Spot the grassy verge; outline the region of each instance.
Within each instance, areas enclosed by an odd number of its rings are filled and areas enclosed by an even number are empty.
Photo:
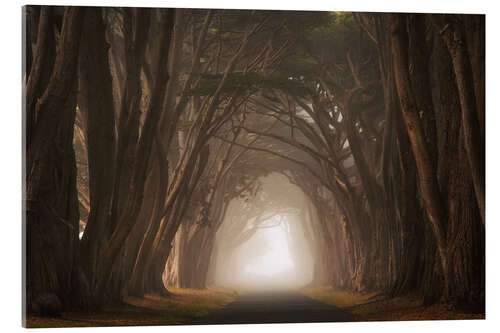
[[[45,318],[32,316],[27,318],[27,327],[32,328],[61,327],[85,327],[108,326],[141,326],[187,324],[213,311],[223,307],[235,298],[235,294],[231,290],[216,288],[212,288],[201,290],[175,288],[170,290],[174,295],[169,298],[148,295],[142,298],[129,297],[124,304],[106,308],[102,311],[97,313],[64,313],[60,318]]]
[[[424,307],[420,298],[411,295],[389,299],[379,297],[375,294],[359,294],[336,290],[330,287],[319,287],[304,289],[303,293],[308,296],[319,301],[335,306],[352,315],[355,321],[390,321],[413,320],[447,320],[470,319],[485,319],[484,313],[469,313],[451,309],[446,304],[436,304],[428,307]]]

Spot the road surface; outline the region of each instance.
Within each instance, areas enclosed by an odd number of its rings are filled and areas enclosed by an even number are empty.
[[[294,323],[317,322],[339,322],[352,321],[351,317],[336,307],[325,304],[307,297],[296,291],[264,291],[244,293],[231,303],[225,307],[197,320],[194,324],[241,324],[264,323]]]

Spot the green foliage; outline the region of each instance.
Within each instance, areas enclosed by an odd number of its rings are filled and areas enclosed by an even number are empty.
[[[260,90],[264,91],[274,90],[274,89],[283,91],[296,96],[302,97],[307,96],[310,92],[308,87],[298,80],[277,76],[267,76],[257,73],[250,73],[237,72],[229,74],[222,88],[222,93],[231,93],[235,91],[246,92],[254,92]],[[201,96],[207,96],[215,93],[222,80],[222,74],[203,74],[200,79],[199,84],[195,88],[190,91],[190,95]],[[309,61],[313,61],[312,57]]]
[[[329,12],[325,11],[282,11],[280,14],[286,17],[285,30],[291,33],[296,35],[300,38],[310,30],[319,27],[326,25],[330,21]]]
[[[283,60],[283,61],[280,65],[280,69],[293,77],[298,77],[317,72],[319,69],[319,65],[318,61],[314,58],[308,55],[301,55],[295,54],[290,56]]]
[[[329,19],[327,23],[321,26],[315,27],[307,31],[309,39],[312,41],[319,39],[326,42],[334,42],[343,44],[347,42],[352,42],[353,38],[358,37],[359,30],[360,28],[352,13],[346,12],[329,12]]]
[[[297,49],[297,53],[315,58],[320,64],[343,62],[347,51],[358,46],[361,29],[353,14],[348,12],[328,12],[328,19],[322,22],[323,24],[306,28],[305,36],[301,41],[301,49]]]
[[[305,82],[314,83],[316,78],[321,72],[325,66],[330,66],[334,65],[342,67],[345,62],[345,57],[348,50],[359,47],[359,39],[361,28],[352,13],[348,12],[322,12],[322,16],[307,15],[306,18],[316,18],[317,22],[304,25],[302,32],[298,34],[298,40],[290,54],[280,64],[280,71],[291,77],[298,78]]]
[[[322,26],[311,29],[307,32],[309,43],[316,47],[328,48],[332,51],[339,50],[344,50],[355,45],[359,40],[359,35],[361,28],[352,13],[340,12],[330,12],[330,19],[328,23]]]

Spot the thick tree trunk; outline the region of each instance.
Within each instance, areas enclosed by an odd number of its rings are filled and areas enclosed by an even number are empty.
[[[172,243],[179,227],[185,215],[188,201],[197,185],[207,163],[209,152],[208,147],[203,147],[200,152],[192,152],[196,158],[186,165],[186,167],[179,180],[178,191],[169,195],[174,195],[171,200],[173,201],[171,206],[168,206],[168,214],[158,231],[152,246],[151,253],[145,264],[147,277],[145,280],[150,282],[145,285],[145,293],[164,294],[166,289],[163,280],[163,274],[170,251],[172,247]]]
[[[126,75],[122,97],[117,123],[117,130],[118,134],[116,150],[116,158],[114,174],[115,180],[111,210],[110,215],[110,220],[107,231],[108,237],[115,231],[116,225],[129,208],[126,206],[129,202],[131,190],[130,185],[134,170],[136,148],[139,135],[140,119],[140,104],[142,93],[140,77],[145,57],[145,53],[150,25],[151,9],[126,9],[124,15],[124,29],[125,57]]]
[[[109,280],[111,273],[111,265],[122,248],[125,241],[129,235],[137,220],[144,197],[144,190],[148,172],[150,169],[150,165],[153,143],[158,131],[158,124],[161,116],[162,108],[162,104],[165,94],[166,87],[169,79],[168,70],[168,53],[172,34],[173,20],[173,10],[168,10],[167,14],[164,18],[164,26],[161,30],[161,46],[158,58],[158,71],[154,86],[151,100],[142,131],[134,156],[132,186],[125,202],[124,210],[119,214],[120,218],[116,227],[109,240],[109,244],[103,254],[102,259],[98,266],[99,280],[97,291],[100,295]]]
[[[73,136],[75,113],[76,66],[84,9],[76,7],[68,7],[65,11],[59,40],[58,51],[53,70],[48,86],[36,105],[37,123],[31,134],[32,140],[27,150],[26,173],[26,274],[25,278],[27,294],[26,306],[29,312],[36,312],[43,315],[58,315],[63,307],[68,308],[83,302],[79,295],[84,292],[83,285],[79,286],[74,283],[83,283],[80,278],[77,264],[78,256],[78,201],[76,189],[76,168],[73,147]],[[51,302],[54,313],[47,313],[51,307],[47,302]]]
[[[485,220],[485,152],[484,141],[478,115],[473,74],[469,57],[465,35],[463,30],[464,28],[462,21],[458,15],[432,15],[431,19],[436,29],[442,37],[450,54],[452,59],[461,107],[463,134],[463,138],[466,149],[477,201],[480,209],[483,225]]]
[[[82,96],[85,100],[80,106],[85,105],[86,110],[80,110],[87,115],[87,140],[89,175],[90,209],[89,215],[81,245],[83,265],[92,285],[95,283],[94,276],[99,255],[107,239],[105,231],[109,220],[109,213],[112,197],[114,180],[115,138],[114,105],[113,101],[112,82],[108,57],[108,45],[105,39],[105,27],[102,17],[102,8],[89,8],[86,15],[80,59],[80,83],[85,86],[86,96]]]
[[[30,147],[32,136],[36,127],[37,117],[37,113],[35,109],[37,101],[41,98],[49,82],[53,69],[56,53],[53,7],[49,6],[42,6],[40,9],[40,16],[38,20],[37,38],[36,42],[34,55],[27,80],[26,85],[26,127],[25,131],[26,135],[26,147]],[[31,49],[31,44],[26,46]]]
[[[474,83],[477,111],[479,124],[481,131],[481,136],[484,141],[485,135],[485,15],[463,15],[464,27],[467,39],[468,52],[471,64]]]
[[[438,145],[439,151],[438,178],[440,182],[441,191],[446,199],[445,203],[449,213],[449,238],[451,243],[449,252],[453,274],[453,296],[455,303],[461,305],[465,304],[469,307],[479,309],[484,306],[484,260],[484,227],[477,221],[481,219],[475,198],[472,180],[470,174],[467,155],[462,139],[463,135],[461,123],[462,117],[456,110],[460,108],[459,96],[454,78],[454,72],[451,59],[442,40],[436,36],[434,43],[434,86],[437,102],[439,135]]]
[[[396,85],[403,115],[406,125],[409,138],[416,161],[420,188],[428,217],[432,227],[438,249],[445,285],[443,294],[446,298],[449,293],[449,268],[446,233],[446,228],[447,214],[444,207],[436,176],[437,174],[432,162],[432,158],[427,145],[423,128],[419,116],[419,111],[415,99],[411,84],[409,69],[407,40],[408,36],[406,29],[406,17],[402,14],[392,14],[391,22],[392,51]]]

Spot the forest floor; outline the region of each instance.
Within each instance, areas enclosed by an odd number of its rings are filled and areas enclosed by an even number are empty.
[[[470,313],[452,309],[445,304],[437,304],[426,307],[422,305],[422,301],[419,297],[411,295],[389,299],[381,297],[376,293],[359,294],[336,290],[331,287],[318,287],[314,288],[307,288],[301,291],[309,297],[327,304],[336,306],[345,312],[351,314],[355,321],[401,321],[424,320],[452,320],[475,319],[485,319],[485,313]]]
[[[125,300],[125,304],[109,307],[97,313],[65,313],[59,318],[50,318],[31,316],[27,318],[26,327],[31,328],[64,327],[89,327],[112,326],[142,326],[188,324],[195,320],[223,307],[235,299],[237,295],[231,290],[219,288],[213,288],[202,290],[168,288],[174,295],[169,298],[154,296],[146,296],[142,298],[131,297]]]
[[[50,318],[31,316],[27,318],[26,327],[33,328],[62,327],[137,326],[171,325],[186,324],[202,324],[204,316],[223,308],[228,304],[241,297],[232,289],[212,288],[202,290],[169,288],[172,293],[173,297],[146,296],[142,298],[131,297],[126,299],[124,304],[109,307],[95,313],[65,313],[57,318]],[[484,313],[470,313],[452,309],[444,304],[440,304],[424,307],[420,298],[411,295],[390,299],[384,298],[375,293],[359,294],[336,290],[331,287],[317,287],[300,290],[303,294],[317,301],[335,306],[352,317],[353,321],[386,321],[484,319]]]

